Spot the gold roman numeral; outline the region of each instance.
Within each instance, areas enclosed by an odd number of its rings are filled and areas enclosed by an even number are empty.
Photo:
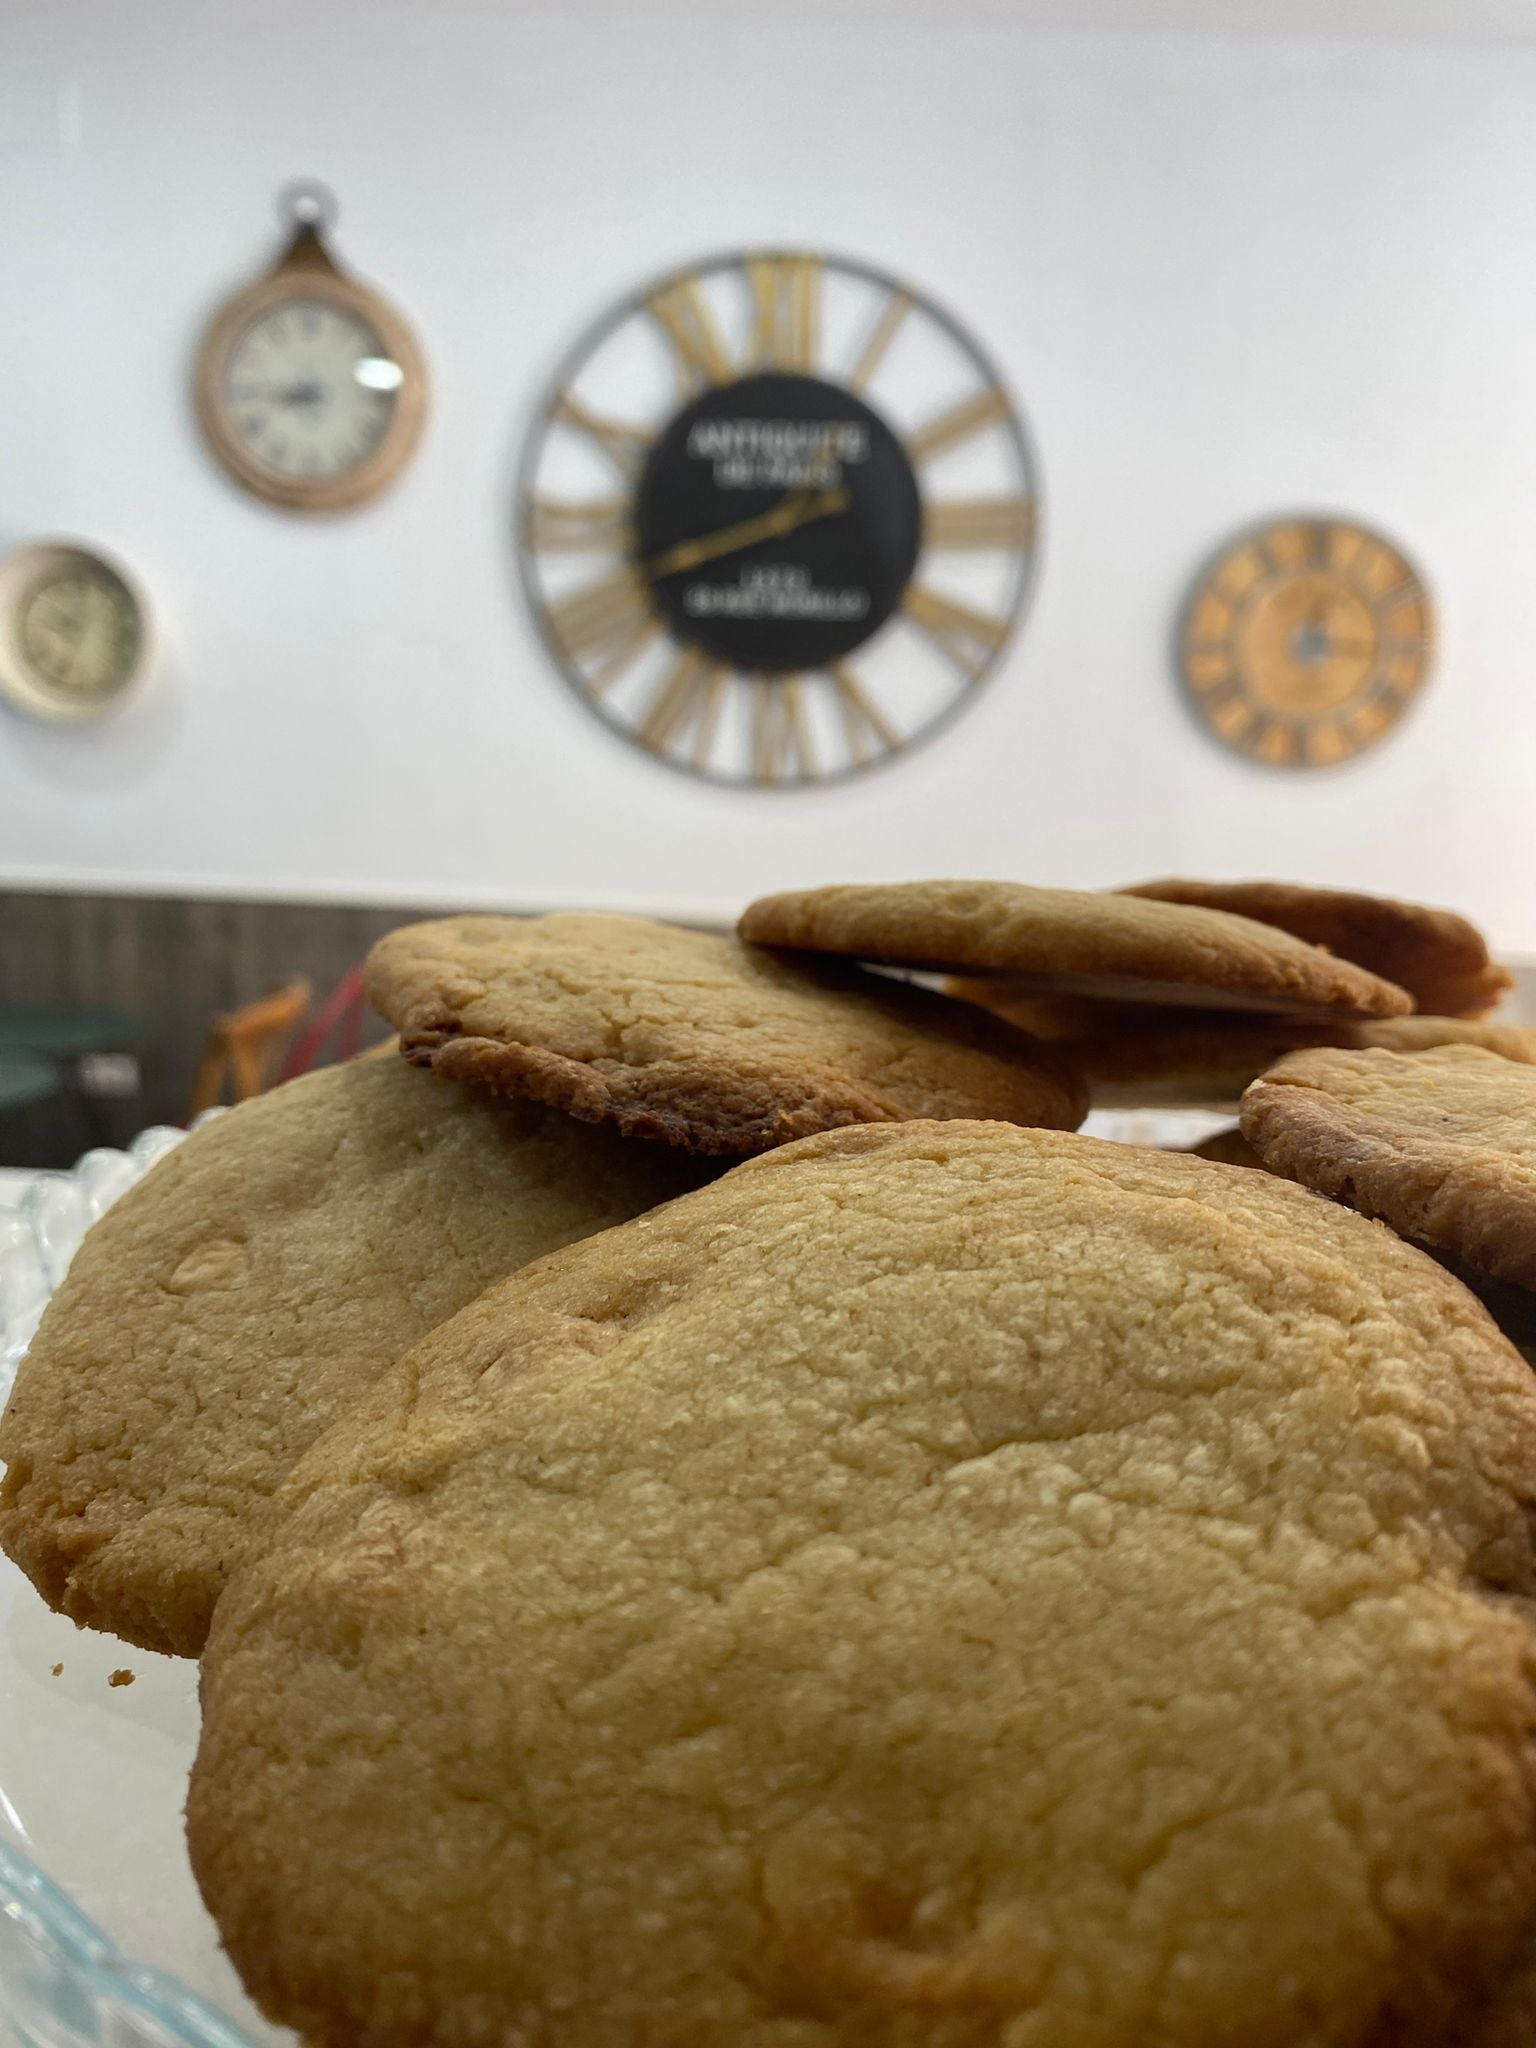
[[[1036,533],[1036,501],[1024,495],[942,501],[926,507],[924,518],[924,538],[927,545],[942,549],[983,549],[1032,548]]]
[[[1000,388],[992,386],[935,417],[908,437],[906,443],[908,455],[915,462],[925,461],[990,426],[1007,420],[1010,415],[1008,401]]]
[[[1009,622],[940,595],[924,586],[909,586],[902,599],[902,609],[957,666],[974,675],[990,655],[997,653],[1007,636]]]
[[[535,549],[560,552],[580,552],[628,550],[633,540],[632,499],[622,496],[582,501],[563,501],[535,496],[528,501],[525,519],[526,542]]]
[[[690,395],[701,387],[727,383],[735,373],[717,321],[695,277],[682,277],[651,296],[646,303],[671,342],[683,391]]]
[[[746,266],[754,301],[753,358],[759,367],[809,374],[819,359],[822,270],[821,259],[803,255],[750,259]]]
[[[647,427],[598,415],[572,394],[566,393],[554,405],[552,417],[581,433],[596,445],[625,477],[637,476],[646,459],[654,436]]]
[[[692,732],[691,760],[696,769],[707,766],[724,697],[727,672],[725,666],[694,647],[685,650],[657,687],[643,718],[635,728],[635,735],[642,745],[658,755],[666,754],[675,742]]]
[[[600,657],[600,667],[587,677],[588,689],[595,694],[605,688],[659,628],[647,588],[632,564],[625,563],[553,604],[548,611],[549,628],[561,652],[572,662],[580,663]]]
[[[802,679],[796,675],[759,676],[752,679],[751,748],[753,780],[761,785],[772,785],[789,780],[815,780],[816,772],[815,754],[805,709]]]
[[[875,326],[853,369],[846,380],[846,388],[855,393],[862,392],[876,373],[901,325],[913,305],[909,294],[902,292],[889,297]]]
[[[904,742],[876,705],[872,702],[858,678],[844,664],[836,664],[826,671],[833,688],[851,763],[860,767],[883,755],[899,752]]]

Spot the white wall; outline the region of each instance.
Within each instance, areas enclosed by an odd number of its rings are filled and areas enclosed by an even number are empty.
[[[1536,52],[1526,48],[1063,33],[1009,23],[995,5],[971,28],[902,15],[539,12],[505,6],[5,0],[0,10],[0,547],[52,530],[88,535],[123,556],[150,590],[163,640],[154,689],[116,724],[83,734],[0,721],[0,879],[520,902],[652,902],[716,912],[769,885],[938,871],[1095,883],[1173,869],[1352,879],[1473,909],[1507,948],[1536,949]],[[509,484],[528,409],[557,356],[610,297],[689,255],[747,241],[818,243],[910,275],[958,312],[1002,363],[1031,420],[1046,470],[1047,552],[1032,615],[1000,678],[944,739],[862,782],[812,793],[738,793],[689,784],[606,734],[546,668],[511,574]],[[1444,623],[1438,675],[1406,727],[1370,757],[1324,776],[1261,771],[1207,741],[1185,714],[1168,672],[1171,625],[1192,570],[1229,529],[1268,511],[1317,506],[1354,512],[1400,537],[1430,576]],[[191,353],[211,305],[271,255],[273,191],[296,173],[323,175],[342,195],[341,251],[411,312],[433,361],[436,409],[417,463],[396,492],[363,513],[317,525],[265,510],[222,481],[199,446],[186,401]],[[62,83],[77,112],[50,136],[52,96]]]

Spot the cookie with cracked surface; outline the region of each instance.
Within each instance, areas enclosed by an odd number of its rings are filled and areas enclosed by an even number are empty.
[[[33,1340],[0,1427],[0,1542],[55,1609],[148,1649],[196,1655],[222,1583],[273,1489],[298,1457],[388,1365],[431,1328],[516,1266],[698,1184],[700,1171],[665,1148],[629,1145],[532,1105],[502,1105],[415,1071],[388,1053],[298,1079],[208,1122],[166,1157],[91,1230]]]
[[[1402,1234],[1446,1251],[1478,1271],[1523,1287],[1536,1287],[1536,1070],[1470,1046],[1449,1046],[1419,1053],[1322,1049],[1289,1055],[1249,1088],[1241,1104],[1241,1129],[1271,1169],[1391,1225]]]
[[[1202,1008],[1326,1016],[1392,1016],[1412,1009],[1406,991],[1271,926],[1218,911],[1145,900],[1112,893],[1039,888],[1006,882],[937,880],[892,885],[838,885],[765,897],[749,906],[738,924],[742,937],[758,945],[815,951],[948,973],[1008,976],[1014,995],[1043,991]]]
[[[637,918],[570,914],[535,918],[465,916],[404,927],[377,942],[366,965],[369,998],[398,1031],[406,1057],[443,1075],[546,1102],[573,1115],[700,1152],[741,1157],[830,1128],[857,1123],[960,1117],[1074,1128],[1086,1111],[1086,1090],[1072,1065],[1011,1027],[946,997],[848,966],[787,962],[723,936]]]
[[[204,1729],[187,1812],[195,1870],[229,1948],[261,2004],[323,2048],[427,2042],[691,2048],[1227,2048],[1423,2048],[1456,2040],[1453,2015],[1498,1984],[1536,1909],[1536,1383],[1468,1293],[1393,1234],[1274,1176],[1061,1134],[955,1122],[845,1130],[764,1155],[665,1209],[524,1271],[427,1339],[292,1475],[269,1546],[250,1557],[219,1607],[203,1672]]]
[[[1536,1064],[1536,1029],[1420,1014],[1377,1020],[1297,1021],[1077,999],[1020,995],[1001,980],[956,977],[947,982],[948,993],[973,1002],[1063,1048],[1086,1076],[1095,1108],[1234,1104],[1249,1084],[1288,1053],[1322,1045],[1415,1052],[1446,1044],[1472,1044],[1526,1065]]]
[[[1131,886],[1117,893],[1166,902],[1222,910],[1274,926],[1355,963],[1409,991],[1419,1011],[1447,1016],[1479,1017],[1491,1010],[1514,983],[1510,970],[1491,959],[1485,937],[1469,920],[1454,912],[1401,900],[1334,888],[1264,881],[1222,883],[1170,878]]]

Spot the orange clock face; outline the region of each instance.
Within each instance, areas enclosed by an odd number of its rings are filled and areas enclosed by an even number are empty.
[[[1257,760],[1283,767],[1328,766],[1366,750],[1392,730],[1428,673],[1433,641],[1433,611],[1423,583],[1398,549],[1364,527],[1343,520],[1292,517],[1246,535],[1224,552],[1201,579],[1186,615],[1179,654],[1183,678],[1203,722],[1225,743]]]

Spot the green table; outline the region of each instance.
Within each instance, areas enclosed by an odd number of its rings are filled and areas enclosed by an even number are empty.
[[[59,1091],[61,1082],[57,1067],[48,1057],[31,1052],[0,1049],[0,1110],[18,1108],[42,1100]]]
[[[142,1021],[130,1014],[105,1006],[43,1003],[0,1003],[0,1054],[43,1054],[56,1059],[78,1057],[92,1052],[126,1050],[136,1046],[142,1035]]]

